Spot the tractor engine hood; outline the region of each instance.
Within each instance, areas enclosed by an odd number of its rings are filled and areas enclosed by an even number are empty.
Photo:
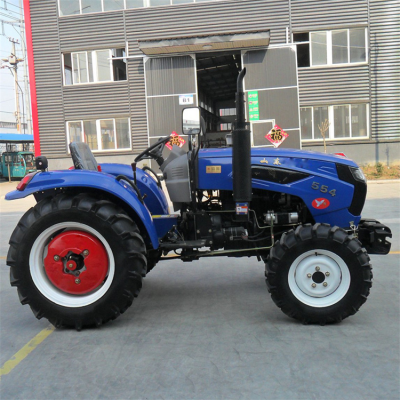
[[[328,179],[343,180],[341,170],[349,171],[349,168],[359,169],[357,164],[353,161],[344,157],[340,156],[308,151],[293,149],[257,148],[251,148],[251,167],[252,171],[259,168],[268,167],[269,170],[273,171],[282,176],[297,174],[305,174],[311,176],[320,176]],[[232,170],[232,148],[213,148],[199,150],[198,171],[198,189],[232,190],[233,175]],[[288,183],[289,179],[282,179],[282,182]],[[349,181],[346,177],[344,180]],[[365,182],[362,183],[366,186]]]
[[[272,158],[281,160],[285,159],[298,160],[314,160],[324,162],[329,162],[337,164],[342,164],[354,167],[358,167],[358,165],[353,161],[345,157],[333,154],[326,154],[318,152],[298,150],[299,149],[278,149],[270,147],[264,147],[262,148],[251,148],[251,155],[252,163],[260,164],[263,157]],[[201,149],[199,152],[199,159],[230,158],[232,157],[232,147],[226,148],[217,148]],[[261,161],[257,159],[261,157]],[[274,165],[280,165],[279,163]]]
[[[355,162],[341,156],[292,149],[252,148],[250,157],[251,167],[251,184],[253,190],[262,190],[293,195],[301,198],[316,220],[338,226],[351,226],[350,220],[354,224],[358,224],[366,196],[367,186],[365,178]],[[204,149],[199,151],[197,190],[221,190],[232,191],[234,179],[232,168],[232,148],[220,148],[218,149]],[[326,192],[329,196],[328,209],[318,209],[312,205],[314,200],[323,197]]]

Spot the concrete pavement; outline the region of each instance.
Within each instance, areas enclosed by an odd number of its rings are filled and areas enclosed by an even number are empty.
[[[1,377],[0,399],[250,399],[375,399],[396,400],[400,398],[399,377],[400,298],[399,293],[400,182],[370,184],[364,216],[378,219],[388,224],[394,233],[392,255],[371,257],[374,268],[374,283],[368,300],[357,314],[334,326],[304,326],[288,318],[277,308],[269,297],[264,280],[264,265],[251,258],[242,259],[224,258],[206,259],[191,263],[168,261],[158,264],[145,280],[141,294],[123,316],[99,329],[91,329],[80,332],[60,329],[53,332],[29,354],[8,374]],[[1,242],[0,247],[0,363],[1,366],[48,325],[47,321],[35,319],[28,306],[21,306],[15,288],[10,287],[8,277],[9,270],[5,263],[8,239],[23,211],[34,204],[31,198],[7,203],[3,197],[9,183],[0,183]]]

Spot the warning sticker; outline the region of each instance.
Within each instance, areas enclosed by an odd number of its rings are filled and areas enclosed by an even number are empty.
[[[247,215],[248,213],[248,203],[236,203],[236,215]]]
[[[206,166],[206,173],[221,173],[221,166],[216,166],[217,165],[213,166]]]
[[[284,131],[277,125],[276,125],[267,133],[268,134],[264,137],[271,142],[275,148],[278,148],[282,143],[289,135]]]
[[[183,147],[183,146],[186,142],[183,138],[178,135],[174,130],[170,135],[171,137],[170,141],[166,143],[166,147],[170,150],[172,150],[172,146],[175,145],[179,147]]]

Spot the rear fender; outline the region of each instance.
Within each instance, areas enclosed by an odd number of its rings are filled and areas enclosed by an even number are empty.
[[[158,248],[158,239],[156,230],[150,213],[146,206],[141,203],[131,186],[121,181],[117,181],[114,176],[95,171],[83,170],[64,170],[62,171],[55,171],[43,172],[36,174],[28,184],[23,191],[16,190],[6,194],[5,200],[13,200],[23,198],[30,195],[51,190],[70,188],[83,188],[96,190],[104,192],[116,197],[121,201],[135,213],[142,226],[146,231],[154,250]]]
[[[158,187],[156,182],[152,176],[143,171],[139,168],[137,168],[137,185],[142,195],[146,195],[144,201],[152,215],[162,215],[169,214],[168,203],[163,190]],[[131,166],[123,164],[100,163],[102,171],[115,177],[121,174],[124,175],[132,180],[134,179],[133,172]]]

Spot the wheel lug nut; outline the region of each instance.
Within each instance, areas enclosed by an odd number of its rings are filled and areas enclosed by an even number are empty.
[[[311,278],[312,276],[309,272],[307,275],[308,278]]]
[[[320,271],[320,267],[318,265],[315,269],[317,272]]]
[[[331,273],[327,272],[325,274],[327,277],[331,275],[329,274]]]
[[[316,286],[316,284],[314,282],[311,286],[313,287],[311,288],[315,288]]]
[[[73,264],[69,264],[68,266],[69,268],[73,268]]]
[[[327,287],[328,284],[326,283],[328,282],[324,282],[323,285],[325,287]]]
[[[88,250],[84,250],[83,252],[83,256],[85,256],[89,255],[89,251]]]
[[[81,280],[79,279],[75,279],[75,283],[78,284],[82,283],[81,282]]]
[[[54,258],[54,261],[59,261],[60,260],[60,256],[56,255],[52,258]]]

